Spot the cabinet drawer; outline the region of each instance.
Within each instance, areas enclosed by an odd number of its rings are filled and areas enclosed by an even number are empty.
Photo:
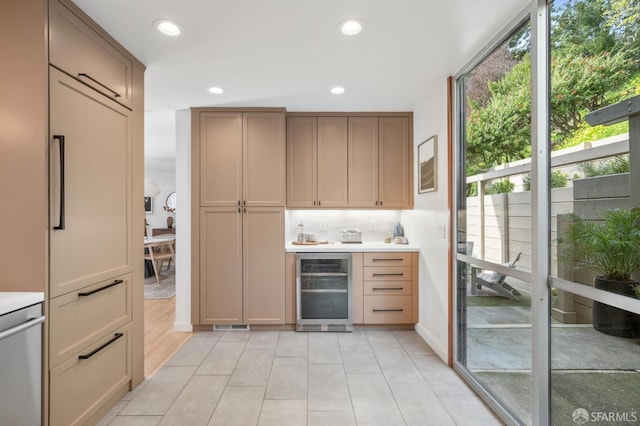
[[[78,352],[72,357],[50,371],[50,426],[82,424],[97,411],[101,408],[104,403],[112,397],[130,381],[131,377],[130,366],[131,336],[128,326],[108,334],[93,344]]]
[[[91,344],[110,330],[129,322],[131,318],[131,273],[116,278],[95,284],[50,300],[49,322],[50,326],[50,363],[52,367],[57,365],[83,348]]]
[[[396,267],[403,266],[410,266],[412,265],[411,261],[412,255],[410,252],[382,252],[380,253],[364,253],[364,266],[392,266]]]
[[[411,282],[405,281],[366,281],[364,284],[364,295],[382,296],[391,295],[411,295]]]
[[[411,296],[364,296],[364,324],[402,324],[411,323],[411,310],[412,300]]]
[[[371,280],[384,281],[403,281],[412,279],[412,272],[411,267],[364,267],[364,280],[367,281]]]
[[[49,35],[50,39],[49,47],[51,64],[71,75],[99,92],[125,106],[132,108],[132,61],[123,54],[113,45],[70,10],[55,0],[50,5]]]

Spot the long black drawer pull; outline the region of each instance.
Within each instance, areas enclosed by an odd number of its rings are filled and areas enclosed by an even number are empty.
[[[391,309],[379,309],[373,308],[373,312],[403,312],[404,310],[403,308]]]
[[[65,135],[54,135],[53,139],[59,141],[59,153],[60,157],[59,161],[60,167],[60,189],[59,198],[60,196],[59,205],[59,224],[52,229],[57,230],[65,230]]]
[[[375,258],[371,260],[374,261],[402,261],[405,259],[401,258]]]
[[[403,273],[373,273],[372,276],[402,276],[405,274]]]
[[[87,292],[82,292],[78,293],[78,296],[83,297],[89,296],[94,294],[112,287],[122,283],[125,281],[121,280],[115,280],[114,282],[103,287]]]
[[[123,333],[116,333],[113,338],[98,348],[87,354],[81,355],[80,354],[78,358],[82,360],[90,358],[116,341],[124,335]]]
[[[106,90],[112,93],[115,98],[117,98],[121,97],[121,95],[112,89],[95,79],[89,75],[85,73],[79,73],[77,78],[85,78],[97,84]]]
[[[380,290],[403,290],[403,287],[374,287],[371,289],[375,291]]]

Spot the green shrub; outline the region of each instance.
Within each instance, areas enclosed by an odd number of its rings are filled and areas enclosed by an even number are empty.
[[[510,193],[513,191],[515,185],[507,179],[497,182],[486,187],[485,194],[489,195],[493,194]]]
[[[615,157],[610,160],[602,162],[592,162],[580,164],[580,168],[586,177],[602,176],[623,173],[628,173],[630,169],[629,159],[628,155],[621,155]]]
[[[567,186],[568,175],[565,174],[558,170],[552,170],[550,178],[551,182],[551,188],[561,188]],[[523,188],[526,192],[531,190],[531,176],[529,172],[523,179]]]

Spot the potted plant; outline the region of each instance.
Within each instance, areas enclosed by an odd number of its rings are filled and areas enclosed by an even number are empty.
[[[588,221],[571,212],[571,222],[568,232],[561,237],[562,249],[561,259],[573,261],[577,268],[585,267],[596,272],[594,287],[630,297],[635,297],[638,282],[632,280],[632,275],[640,266],[640,208],[607,210],[602,214],[604,222]],[[604,333],[622,337],[640,337],[640,315],[594,301],[592,311],[594,328]]]

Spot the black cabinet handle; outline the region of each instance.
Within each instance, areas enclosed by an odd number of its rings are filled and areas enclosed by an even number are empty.
[[[381,207],[383,205],[383,201],[381,199],[380,204]]]
[[[115,280],[114,282],[103,287],[87,292],[82,292],[78,293],[78,296],[83,297],[89,296],[107,289],[122,283],[125,282],[122,280]]]
[[[79,73],[77,78],[85,78],[99,85],[99,86],[112,93],[115,98],[117,98],[121,97],[121,95],[107,86],[85,73]]]
[[[403,290],[403,287],[373,287],[372,289],[373,291],[386,290]]]
[[[373,312],[403,312],[403,308],[391,309],[380,309],[372,308]]]
[[[54,230],[65,230],[65,135],[54,135],[53,139],[58,141],[59,144],[60,156],[59,162],[60,166],[60,190],[59,221],[58,225],[53,227]]]
[[[401,258],[375,258],[371,260],[374,261],[402,261],[405,259]]]
[[[116,341],[124,335],[123,333],[116,333],[113,338],[98,348],[87,354],[81,355],[80,354],[78,358],[82,360],[90,358]]]
[[[376,199],[375,205],[378,206],[378,202]]]
[[[241,206],[241,203],[239,199],[238,202],[238,206]]]
[[[403,273],[373,273],[372,276],[402,276],[405,274]]]

